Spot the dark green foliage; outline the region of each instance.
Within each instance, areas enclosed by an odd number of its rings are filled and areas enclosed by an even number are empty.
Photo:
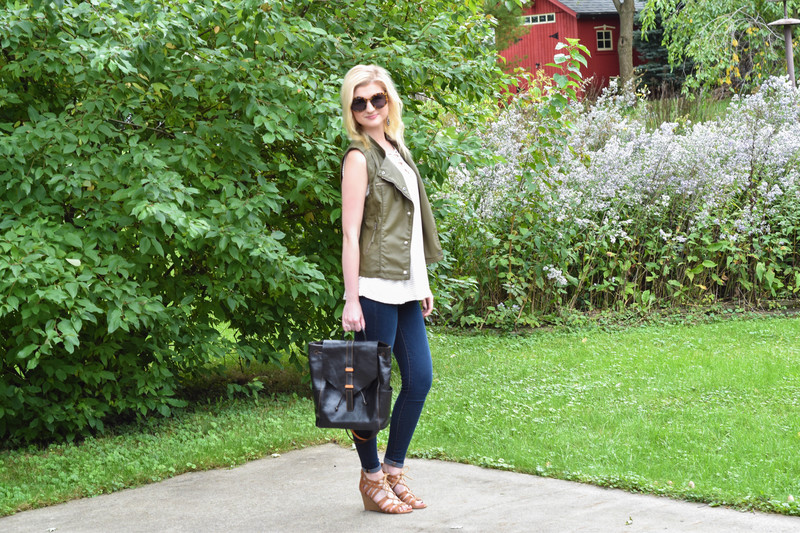
[[[639,83],[647,87],[651,93],[658,95],[664,94],[669,95],[680,91],[687,76],[693,72],[693,62],[687,59],[673,66],[669,65],[669,52],[662,42],[664,38],[664,31],[660,14],[655,17],[654,27],[642,31],[640,18],[637,14],[636,28],[634,32],[634,47],[640,58],[645,63],[636,67]]]
[[[237,357],[244,365],[296,355],[308,339],[331,334],[340,302],[338,165],[342,145],[338,91],[342,75],[355,63],[379,63],[395,74],[401,94],[421,96],[406,100],[412,145],[429,177],[442,179],[457,140],[438,133],[441,106],[453,111],[491,95],[499,75],[493,55],[483,49],[488,29],[474,2],[421,2],[396,6],[387,3],[297,0],[292,2],[109,0],[103,3],[73,2],[8,5],[0,14],[0,317],[0,440],[8,442],[71,438],[101,429],[109,417],[163,415],[183,403],[174,396],[181,379],[209,371],[224,357]]]
[[[488,0],[484,0],[484,11],[496,19],[496,25],[494,31],[494,36],[495,48],[498,52],[504,50],[513,44],[520,38],[528,32],[527,28],[521,24],[521,17],[523,13],[523,4],[528,2]]]

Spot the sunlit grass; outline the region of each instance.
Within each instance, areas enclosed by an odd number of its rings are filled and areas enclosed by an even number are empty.
[[[800,440],[800,368],[800,321],[795,319],[722,322],[691,327],[649,327],[613,333],[543,334],[514,338],[434,336],[436,381],[414,444],[421,455],[435,455],[533,473],[671,495],[683,498],[798,513],[797,505],[786,500],[800,493],[796,455]]]
[[[789,501],[789,495],[800,496],[796,451],[800,445],[800,320],[793,317],[719,322],[693,326],[651,326],[614,332],[593,329],[577,333],[543,331],[521,336],[430,334],[434,360],[434,384],[410,449],[411,456],[440,458],[700,501],[800,515],[797,503]],[[146,424],[116,427],[108,434],[79,443],[0,452],[0,515],[161,480],[187,471],[228,467],[285,450],[335,440],[348,444],[344,431],[315,429],[312,403],[299,375],[284,380],[299,391],[253,401],[204,401],[170,419],[152,419]]]

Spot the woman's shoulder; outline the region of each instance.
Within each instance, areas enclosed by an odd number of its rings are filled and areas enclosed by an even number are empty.
[[[364,151],[356,147],[351,146],[344,155],[343,160],[344,163],[348,163],[362,165],[366,165],[367,159]]]
[[[349,145],[347,149],[348,152],[355,149],[356,150],[363,152],[370,150],[371,146],[363,140],[357,139],[351,139]]]
[[[366,158],[368,155],[369,147],[364,145],[363,143],[356,140],[353,140],[346,149],[342,157],[343,161],[347,159],[358,158]]]
[[[350,148],[345,154],[342,160],[341,168],[340,179],[344,180],[346,173],[352,175],[369,175],[368,165],[369,166],[365,153],[357,149]]]

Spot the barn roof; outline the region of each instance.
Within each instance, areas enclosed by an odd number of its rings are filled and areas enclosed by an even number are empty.
[[[576,13],[580,16],[585,15],[616,14],[617,12],[612,0],[556,0],[556,2],[562,4]],[[635,0],[636,12],[641,11],[645,6],[646,0]]]

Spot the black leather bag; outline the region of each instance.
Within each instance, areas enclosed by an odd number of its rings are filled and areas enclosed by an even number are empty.
[[[388,425],[391,408],[392,390],[390,383],[391,365],[391,346],[377,341],[342,340],[317,341],[309,343],[308,354],[316,416],[316,426],[322,428],[340,428],[375,434]]]

